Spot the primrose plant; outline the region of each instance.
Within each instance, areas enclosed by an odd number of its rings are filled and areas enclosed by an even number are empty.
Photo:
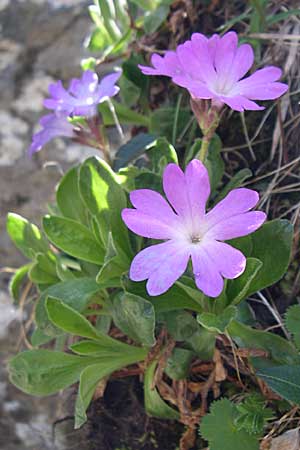
[[[13,213],[8,215],[7,227],[10,237],[30,262],[17,271],[11,282],[11,293],[18,302],[21,287],[28,277],[26,289],[35,303],[35,324],[30,336],[30,350],[21,352],[9,361],[10,379],[18,388],[31,395],[49,395],[79,382],[75,407],[75,428],[81,427],[87,419],[86,411],[101,380],[117,371],[127,375],[139,373],[144,382],[145,411],[151,416],[180,421],[185,425],[192,446],[199,421],[202,436],[214,450],[223,450],[223,436],[228,440],[226,448],[240,449],[245,440],[250,443],[249,449],[257,449],[266,423],[272,416],[280,397],[297,404],[299,395],[287,386],[299,371],[299,345],[276,334],[257,329],[246,298],[282,279],[289,263],[293,231],[292,225],[286,220],[267,221],[266,213],[259,210],[259,192],[241,186],[250,170],[241,169],[225,186],[222,182],[224,166],[220,153],[220,140],[215,132],[226,106],[235,111],[264,109],[253,100],[274,100],[286,92],[288,86],[278,81],[282,71],[276,67],[265,67],[244,78],[253,64],[253,50],[249,44],[238,45],[236,32],[228,32],[222,37],[215,35],[209,38],[197,33],[174,51],[167,51],[164,56],[152,55],[152,67],[140,66],[143,74],[169,76],[175,84],[189,90],[191,108],[203,134],[180,156],[164,136],[142,133],[120,148],[114,159],[107,146],[104,127],[121,111],[126,116],[126,107],[110,99],[120,91],[116,84],[121,77],[120,70],[104,77],[100,82],[95,72],[86,69],[80,79],[73,79],[67,91],[60,81],[50,86],[45,106],[54,112],[41,119],[42,130],[35,134],[29,151],[31,155],[56,136],[66,136],[104,151],[105,161],[99,157],[92,157],[65,173],[57,188],[56,202],[42,221],[42,229]],[[211,388],[215,399],[226,397],[214,402],[209,413],[208,394]],[[142,151],[135,144],[146,137]],[[210,431],[219,428],[226,415],[226,420],[219,433]],[[128,111],[131,120],[140,114]],[[242,400],[229,401],[234,396]]]

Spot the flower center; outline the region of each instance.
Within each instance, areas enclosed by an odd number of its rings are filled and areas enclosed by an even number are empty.
[[[202,239],[201,236],[197,235],[192,235],[190,239],[191,239],[191,242],[192,244],[196,244],[202,241],[200,240]]]

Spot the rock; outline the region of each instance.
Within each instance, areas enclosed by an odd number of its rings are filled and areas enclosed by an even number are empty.
[[[10,39],[4,39],[0,41],[0,92],[1,90],[0,106],[6,107],[12,100],[15,94],[15,83],[17,74],[21,67],[21,63],[19,59],[21,54],[23,50],[23,46]]]
[[[48,85],[54,81],[51,77],[43,73],[37,73],[31,78],[27,80],[21,89],[21,93],[17,98],[12,104],[13,110],[17,112],[19,115],[32,122],[32,123],[37,122],[43,110],[43,100],[47,97],[48,93]]]
[[[9,112],[4,110],[0,110],[0,166],[9,166],[13,165],[16,161],[24,155],[24,140],[26,146],[26,139],[25,137],[29,129],[29,127],[27,123],[21,119],[14,116]]]

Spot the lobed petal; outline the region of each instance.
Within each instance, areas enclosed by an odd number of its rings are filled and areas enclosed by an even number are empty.
[[[230,76],[232,72],[232,67],[235,56],[237,51],[238,39],[236,32],[228,32],[220,39],[216,47],[214,63],[218,76],[218,80],[224,80],[224,84],[228,78],[232,78]]]
[[[129,275],[131,280],[136,281],[140,281],[148,279],[147,288],[149,295],[154,296],[162,294],[168,290],[185,271],[189,260],[189,254],[184,247],[179,246],[173,241],[169,241],[167,242],[148,247],[137,254],[133,260],[130,269]]]
[[[224,278],[231,279],[237,278],[239,276],[244,272],[246,265],[246,258],[240,251],[226,243],[213,240],[207,243],[205,248],[211,259],[220,273]]]
[[[210,193],[210,186],[208,172],[204,165],[199,160],[193,160],[188,165],[184,174],[178,165],[174,164],[169,164],[166,168],[163,175],[163,187],[166,195],[170,203],[179,216],[184,218],[191,224],[196,220],[203,217],[205,210],[205,206]]]
[[[192,263],[196,286],[206,295],[210,297],[218,297],[221,293],[223,289],[224,283],[223,279],[218,270],[214,262],[210,257],[205,248],[202,246],[197,247],[197,249],[195,245],[195,249],[192,253]]]
[[[254,207],[258,203],[259,199],[259,194],[255,191],[250,189],[244,188],[239,188],[233,190],[228,193],[226,197],[214,206],[214,208],[207,213],[205,217],[205,222],[207,227],[211,228],[219,222],[223,221],[235,215],[247,212]]]
[[[233,110],[241,112],[245,110],[263,110],[264,108],[255,103],[244,96],[240,95],[226,96],[218,95],[220,96],[216,96],[221,102],[226,104]]]
[[[103,102],[104,101],[108,98],[115,96],[119,91],[119,87],[114,85],[119,79],[122,73],[122,71],[118,71],[110,74],[102,78],[97,90],[97,99],[99,103]]]
[[[149,238],[158,239],[170,239],[174,235],[174,231],[171,226],[170,226],[161,220],[139,211],[140,210],[126,208],[122,212],[122,218],[128,228],[135,233],[141,236]]]
[[[163,57],[157,54],[153,54],[151,58],[151,63],[153,66],[153,68],[148,66],[138,65],[141,71],[146,75],[160,75],[172,77],[172,76],[177,74],[182,73],[182,69],[176,53],[172,51],[167,51]]]
[[[266,219],[266,213],[259,211],[252,211],[247,213],[239,214],[219,222],[214,226],[208,230],[208,232],[204,235],[209,239],[224,240],[228,240],[233,239],[239,237],[245,236],[252,233],[258,229],[262,225]]]
[[[141,212],[152,217],[162,221],[166,224],[171,225],[176,225],[178,222],[178,218],[170,206],[161,194],[152,190],[148,189],[141,189],[130,192],[130,200],[134,207]]]
[[[232,81],[238,81],[249,71],[253,64],[254,60],[254,53],[252,47],[248,44],[242,44],[237,50],[235,56],[233,60],[231,69],[232,77]]]

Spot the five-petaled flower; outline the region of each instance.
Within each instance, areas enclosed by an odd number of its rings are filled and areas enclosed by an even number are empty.
[[[131,264],[129,276],[134,281],[147,280],[147,291],[151,296],[159,295],[167,291],[186,270],[190,257],[192,262],[194,276],[197,287],[210,297],[216,297],[222,292],[224,282],[222,278],[233,279],[239,276],[244,272],[246,264],[246,258],[240,251],[223,241],[247,235],[258,229],[266,219],[266,213],[259,211],[250,211],[258,202],[258,192],[244,188],[234,189],[221,201],[206,214],[205,209],[210,193],[210,184],[207,169],[199,160],[192,160],[186,168],[185,173],[175,164],[167,164],[163,176],[163,188],[169,203],[158,193],[152,190],[142,189],[131,192],[130,197],[131,202],[135,209],[126,208],[122,212],[122,218],[129,229],[138,235],[148,238],[164,240],[165,242],[150,246],[139,252],[134,258]]]
[[[97,105],[114,96],[119,92],[119,87],[115,84],[121,75],[121,71],[114,72],[104,77],[100,82],[96,73],[89,70],[83,72],[81,79],[72,79],[67,91],[60,80],[50,85],[49,90],[51,97],[44,101],[44,106],[53,110],[53,113],[43,116],[39,122],[42,127],[42,129],[33,135],[31,145],[28,152],[30,156],[41,149],[46,143],[56,137],[65,137],[76,138],[77,135],[74,127],[68,119],[75,116],[80,116],[89,119],[97,115]]]
[[[68,115],[77,116],[91,117],[97,114],[97,105],[111,97],[115,96],[119,91],[119,87],[115,85],[115,84],[121,75],[121,71],[114,72],[104,77],[100,82],[96,73],[90,70],[87,70],[83,72],[81,79],[72,79],[67,90],[63,87],[61,80],[49,85],[49,93],[51,97],[44,101],[44,106],[57,112],[62,112]]]
[[[161,75],[171,77],[174,83],[187,89],[193,99],[210,99],[218,106],[225,104],[234,110],[240,111],[247,110],[257,110],[264,109],[252,100],[265,100],[276,99],[285,93],[289,87],[285,84],[277,81],[281,76],[282,70],[272,65],[259,70],[246,78],[242,79],[253,65],[254,55],[252,48],[249,44],[238,45],[238,38],[236,32],[228,32],[221,37],[215,33],[210,39],[199,33],[194,33],[189,40],[177,47],[176,51],[167,51],[163,57],[153,53],[151,60],[153,67],[139,66],[143,73],[147,75]]]

